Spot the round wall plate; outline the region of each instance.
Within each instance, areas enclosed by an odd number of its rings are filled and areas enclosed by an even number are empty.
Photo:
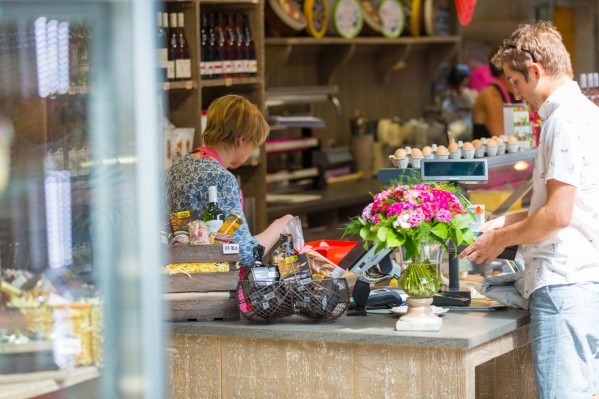
[[[397,0],[381,0],[378,8],[378,12],[383,24],[381,31],[382,35],[388,38],[396,38],[400,36],[404,29],[405,25],[405,14],[401,3]]]
[[[303,4],[303,9],[307,22],[306,32],[316,38],[322,38],[325,34],[327,30],[329,13],[328,4],[328,0],[305,0]]]
[[[361,6],[358,0],[333,0],[331,19],[332,24],[335,34],[345,38],[354,38],[359,34],[363,26],[363,16]],[[329,31],[331,30],[329,26]]]

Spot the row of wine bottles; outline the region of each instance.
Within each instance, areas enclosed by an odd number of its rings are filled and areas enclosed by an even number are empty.
[[[598,71],[593,73],[581,73],[579,82],[582,93],[584,94],[594,103],[599,106],[599,75]]]
[[[200,79],[214,79],[234,77],[250,77],[257,75],[257,61],[254,40],[251,30],[248,15],[241,13],[203,13],[201,17],[200,48]],[[185,26],[184,13],[175,13],[157,12],[159,74],[164,81],[173,81],[190,80],[192,76],[192,67],[190,47],[185,34]]]
[[[184,30],[185,24],[183,13],[175,13],[157,12],[158,32],[158,56],[159,76],[165,81],[174,81],[187,80],[191,79],[191,58],[189,46]]]
[[[214,79],[234,77],[246,77],[257,76],[257,63],[254,39],[251,30],[248,15],[240,13],[203,13],[201,17],[201,25],[200,38],[201,42],[200,65],[200,74],[202,79]]]

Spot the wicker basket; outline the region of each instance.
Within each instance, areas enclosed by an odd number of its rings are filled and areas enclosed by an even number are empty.
[[[328,321],[336,319],[346,311],[349,305],[349,291],[347,281],[342,278],[336,279],[315,280],[303,283],[295,280],[275,282],[241,280],[238,285],[238,296],[241,314],[247,319],[253,321],[270,321],[295,314],[316,321]]]

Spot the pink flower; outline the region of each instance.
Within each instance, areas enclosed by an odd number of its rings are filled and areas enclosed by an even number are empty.
[[[452,219],[452,215],[451,214],[448,210],[444,209],[440,209],[437,213],[436,215],[436,219],[441,222],[449,223]]]
[[[412,227],[416,227],[418,226],[425,220],[424,213],[421,209],[415,209],[410,215],[408,222]]]

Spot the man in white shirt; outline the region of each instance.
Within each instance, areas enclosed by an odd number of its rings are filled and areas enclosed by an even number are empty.
[[[574,80],[570,57],[556,28],[550,22],[539,21],[522,25],[508,38],[503,41],[499,51],[492,60],[496,66],[501,66],[514,89],[515,98],[526,103],[539,114],[543,122],[533,175],[533,193],[529,209],[492,220],[483,226],[481,235],[459,255],[477,263],[493,261],[508,245],[520,244],[525,258],[524,296],[529,298],[533,360],[535,366],[538,396],[542,398],[590,398],[599,392],[599,117],[599,108],[586,98]]]

